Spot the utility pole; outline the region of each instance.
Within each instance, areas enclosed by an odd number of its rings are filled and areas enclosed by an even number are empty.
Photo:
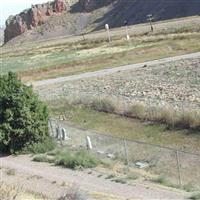
[[[147,20],[150,24],[151,30],[152,33],[154,30],[153,25],[153,21],[154,19],[152,14],[148,14],[150,15],[147,15]]]

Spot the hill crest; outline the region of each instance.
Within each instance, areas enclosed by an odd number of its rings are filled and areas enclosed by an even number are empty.
[[[200,0],[136,0],[132,1],[120,0],[106,0],[102,1],[96,0],[55,0],[47,3],[35,5],[15,16],[10,16],[6,22],[6,28],[4,34],[4,41],[5,43],[15,38],[17,38],[12,41],[17,42],[17,40],[29,40],[48,39],[54,37],[71,35],[72,34],[79,34],[83,32],[97,30],[104,28],[104,23],[109,23],[110,27],[119,27],[124,25],[124,21],[127,20],[129,25],[146,22],[147,14],[153,14],[155,21],[191,16],[200,14]],[[22,35],[24,37],[16,37]]]

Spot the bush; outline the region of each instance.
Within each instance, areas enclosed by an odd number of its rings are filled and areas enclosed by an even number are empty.
[[[23,148],[33,144],[43,142],[48,136],[48,111],[46,106],[39,100],[38,95],[34,94],[32,87],[24,85],[18,78],[16,74],[9,72],[9,74],[0,76],[0,152],[12,153],[23,150]]]
[[[40,162],[44,162],[55,163],[56,165],[60,165],[68,168],[75,169],[80,168],[78,167],[85,168],[93,168],[97,166],[100,162],[100,160],[95,157],[89,152],[85,150],[81,150],[75,153],[75,152],[69,150],[61,149],[55,149],[52,151],[48,152],[45,154],[40,154],[33,157],[33,161]]]
[[[189,199],[195,200],[199,200],[200,198],[200,193],[196,193],[198,194],[193,194]]]
[[[31,153],[38,154],[38,153],[40,154],[48,152],[53,150],[53,148],[54,150],[56,146],[56,142],[53,138],[49,137],[47,137],[41,142],[36,143],[26,146],[28,147],[25,147],[23,151],[26,153]]]
[[[44,154],[40,154],[38,155],[37,155],[33,157],[33,161],[38,162],[43,162],[54,163],[55,159],[52,157],[48,156]]]
[[[76,169],[78,167],[88,168],[92,168],[96,167],[99,163],[99,160],[97,159],[88,152],[83,150],[78,152],[74,154],[73,154],[67,151],[64,151],[59,154],[56,159],[56,163],[57,165],[61,165],[69,168]]]

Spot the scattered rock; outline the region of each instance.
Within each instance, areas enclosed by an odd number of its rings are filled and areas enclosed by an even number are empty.
[[[107,157],[113,159],[115,158],[115,155],[113,154],[108,154]]]

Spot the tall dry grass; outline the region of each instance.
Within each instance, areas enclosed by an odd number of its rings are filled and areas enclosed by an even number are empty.
[[[87,96],[83,97],[77,97],[73,96],[73,97],[69,102],[70,105],[82,105],[86,107],[97,111],[122,115],[127,117],[140,119],[142,120],[155,122],[162,123],[167,125],[171,128],[180,128],[193,129],[200,130],[200,110],[188,108],[179,108],[169,104],[163,105],[156,105],[148,104],[144,102],[132,102],[127,104],[123,101],[111,97],[107,97],[91,98]]]
[[[20,193],[19,189],[14,188],[16,187],[10,186],[9,186],[1,182],[0,185],[0,199],[3,200],[16,200],[18,195],[19,195],[19,191]]]

